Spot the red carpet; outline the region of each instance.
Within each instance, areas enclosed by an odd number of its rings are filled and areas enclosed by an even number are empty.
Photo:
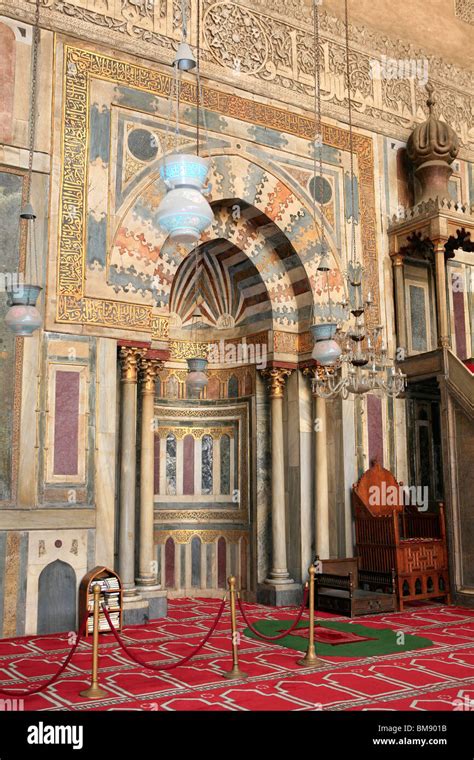
[[[101,636],[100,680],[110,697],[98,702],[90,702],[78,694],[89,685],[91,639],[83,643],[60,679],[43,693],[24,699],[25,710],[219,710],[236,711],[259,710],[452,710],[474,699],[474,611],[455,607],[419,605],[403,612],[356,619],[369,628],[389,627],[398,632],[419,634],[433,640],[433,647],[419,651],[365,658],[324,657],[324,667],[316,671],[297,666],[298,653],[277,645],[244,638],[240,642],[240,668],[249,674],[248,680],[227,682],[221,674],[231,666],[228,608],[212,638],[196,659],[178,668],[160,673],[147,671],[130,661],[109,634]],[[142,660],[156,663],[182,657],[196,646],[208,630],[220,605],[220,600],[171,599],[168,617],[142,626],[125,628],[128,643]],[[0,640],[0,688],[35,686],[48,679],[57,669],[69,650],[67,634]],[[267,618],[289,619],[296,613],[288,608],[275,609],[258,605],[246,605],[252,620]],[[350,621],[319,612],[319,617]],[[239,615],[239,628],[245,627]]]

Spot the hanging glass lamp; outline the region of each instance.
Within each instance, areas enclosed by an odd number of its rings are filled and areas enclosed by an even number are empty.
[[[18,337],[28,337],[40,327],[42,323],[41,315],[36,306],[37,299],[42,289],[40,286],[28,285],[24,285],[20,288],[18,293],[11,292],[9,295],[9,308],[5,317],[5,325]]]
[[[310,329],[314,340],[314,346],[312,352],[312,358],[320,364],[326,366],[334,364],[339,358],[342,352],[340,346],[334,338],[337,328],[337,323],[333,322],[313,324]]]
[[[199,398],[201,393],[208,384],[208,377],[206,373],[208,363],[207,359],[201,357],[197,358],[187,358],[188,372],[186,379],[186,385],[188,397],[195,398]]]
[[[158,207],[156,219],[160,227],[169,235],[170,239],[179,244],[193,244],[198,241],[202,233],[215,219],[210,205],[204,196],[206,192],[204,188],[209,170],[210,159],[200,157],[201,88],[199,66],[199,33],[196,59],[187,41],[187,6],[182,2],[182,38],[173,62],[174,72],[174,85],[170,98],[170,106],[167,129],[170,125],[173,112],[175,117],[174,133],[175,137],[173,152],[163,157],[160,169],[160,174],[166,188],[166,194]],[[182,79],[182,72],[188,72],[194,69],[196,74],[196,154],[179,153],[180,123],[179,125]],[[205,125],[205,116],[203,112],[202,117]]]
[[[33,272],[36,268],[35,277],[36,282],[40,282],[35,225],[36,215],[30,201],[31,192],[36,125],[36,112],[38,85],[37,73],[40,38],[40,26],[39,22],[40,0],[35,1],[35,18],[31,59],[32,80],[30,93],[29,118],[28,172],[26,180],[26,200],[20,212],[20,224],[26,224],[27,258],[27,263]],[[42,322],[41,314],[36,307],[37,300],[42,288],[38,285],[21,283],[18,289],[12,289],[8,291],[8,310],[5,316],[5,324],[17,337],[29,337],[41,326]]]
[[[159,224],[169,235],[172,240],[180,244],[197,242],[202,232],[212,223],[214,216],[211,207],[203,195],[203,188],[209,169],[209,159],[191,154],[185,154],[173,153],[163,159],[160,169],[160,173],[167,189],[167,193],[157,209],[157,220]]]

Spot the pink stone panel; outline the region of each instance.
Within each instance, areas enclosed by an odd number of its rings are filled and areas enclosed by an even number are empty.
[[[188,435],[184,437],[183,446],[183,458],[184,462],[183,481],[183,495],[194,495],[194,439],[192,435]]]
[[[78,372],[70,371],[57,371],[56,376],[55,400],[54,437],[54,455],[53,474],[68,476],[78,474],[78,458],[79,408],[79,388],[80,378]]]
[[[218,574],[218,588],[225,588],[227,579],[226,574],[226,542],[225,538],[221,537],[218,542],[217,558]]]
[[[384,459],[383,433],[382,410],[382,403],[380,398],[369,394],[367,398],[368,430],[369,462],[376,461],[383,465]]]
[[[166,542],[165,547],[165,584],[167,588],[175,588],[175,544],[173,539],[169,537]]]

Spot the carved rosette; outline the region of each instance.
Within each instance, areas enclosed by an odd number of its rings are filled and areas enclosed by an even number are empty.
[[[137,383],[138,375],[138,366],[140,359],[145,355],[145,349],[131,346],[121,346],[119,355],[121,364],[121,380],[125,383]]]
[[[268,369],[262,370],[261,374],[267,381],[267,385],[270,392],[270,398],[283,398],[286,379],[291,375],[292,370],[285,368],[272,368]]]
[[[155,382],[158,374],[165,364],[157,359],[141,356],[138,363],[140,373],[141,389],[142,394],[154,394]]]

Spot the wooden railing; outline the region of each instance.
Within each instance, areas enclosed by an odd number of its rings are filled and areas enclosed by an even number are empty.
[[[436,514],[427,514],[417,513],[413,514],[404,512],[399,515],[399,528],[401,540],[413,538],[441,538],[442,534],[439,516]]]

